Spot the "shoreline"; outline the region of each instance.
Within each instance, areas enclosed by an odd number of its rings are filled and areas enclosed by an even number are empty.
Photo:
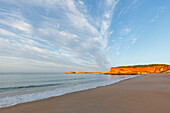
[[[140,104],[138,103],[129,101],[128,98],[132,98],[134,96],[137,100],[135,98],[134,102],[138,100],[137,96],[141,102],[143,102],[140,98],[143,98],[144,101],[147,101],[146,97],[150,97],[150,98],[153,102],[154,98],[154,96],[152,100],[151,95],[148,95],[144,98],[140,96],[143,96],[139,93],[144,93],[145,96],[148,93],[153,93],[151,92],[145,92],[146,89],[154,90],[158,91],[154,88],[158,88],[161,86],[165,91],[159,93],[163,94],[163,97],[165,94],[168,100],[169,100],[168,103],[162,105],[161,97],[159,97],[161,105],[160,103],[159,108],[167,111],[165,112],[169,112],[167,108],[165,108],[165,107],[170,105],[170,98],[166,95],[170,95],[170,87],[168,86],[170,82],[169,78],[170,79],[170,73],[168,74],[160,74],[152,75],[154,74],[136,77],[124,80],[121,81],[116,83],[104,86],[99,86],[96,88],[79,91],[65,94],[60,96],[52,97],[45,99],[29,102],[23,103],[8,107],[0,108],[0,112],[3,113],[26,113],[24,112],[40,113],[53,111],[58,113],[63,112],[67,112],[71,113],[76,112],[80,112],[81,109],[84,109],[81,113],[88,112],[85,109],[89,109],[89,112],[99,113],[103,111],[103,112],[108,110],[108,113],[120,112],[124,113],[124,112],[129,110],[130,112],[131,113],[135,113],[134,110],[130,110],[129,108],[133,108],[134,107],[130,106],[130,102],[132,105]],[[138,87],[135,92],[132,90],[136,87],[134,86]],[[151,102],[149,102],[153,107],[155,103]],[[139,108],[141,107],[137,106],[138,107],[137,111],[142,110]],[[168,78],[167,80],[161,79],[163,78]],[[146,88],[142,87],[146,85],[148,85]],[[134,92],[134,94],[129,92],[131,91]],[[154,110],[150,108],[151,112]],[[156,81],[158,82],[157,84],[154,82]],[[126,102],[127,106],[124,106]],[[160,113],[156,111],[155,111],[155,113]],[[119,98],[122,96],[123,99]],[[155,86],[152,85],[155,84],[157,85]],[[141,88],[141,92],[139,88]],[[136,93],[137,95],[133,95]],[[145,108],[145,110],[149,110],[147,109]],[[108,98],[111,97],[113,98]],[[106,105],[107,102],[107,107]],[[116,108],[114,107],[117,106]]]
[[[127,76],[113,75],[116,77],[125,77],[127,78],[122,78],[119,80],[115,80],[106,82],[102,82],[98,83],[98,85],[91,84],[91,86],[86,86],[88,87],[83,88],[84,86],[82,88],[78,89],[77,90],[76,87],[80,87],[78,85],[74,86],[75,88],[76,89],[71,90],[67,92],[67,91],[64,93],[53,93],[51,97],[50,95],[52,94],[49,94],[48,96],[44,97],[44,95],[39,96],[41,95],[39,94],[43,94],[49,92],[53,92],[53,90],[50,90],[46,92],[47,91],[43,92],[39,92],[27,94],[21,95],[20,95],[19,99],[17,96],[7,97],[8,99],[3,98],[5,99],[5,100],[1,99],[3,100],[0,99],[0,101],[6,102],[5,101],[7,100],[9,103],[6,104],[8,105],[4,105],[0,103],[0,109],[5,108],[6,108],[18,105],[18,104],[22,104],[31,102],[38,101],[45,99],[48,99],[54,97],[63,96],[63,95],[77,92],[84,91],[91,89],[96,89],[94,88],[102,87],[110,85],[117,83],[118,83],[127,79],[131,79],[132,78],[140,76],[138,75],[133,75],[131,76],[127,75]],[[14,100],[17,99],[16,101],[17,101],[16,103],[14,102],[15,103],[10,103],[10,100],[12,101]],[[64,91],[68,89],[66,88],[61,89]],[[27,95],[28,98],[25,98],[25,95]],[[35,95],[36,97],[33,97],[32,95]],[[37,96],[38,94],[38,98],[35,98],[37,97],[36,94]],[[25,101],[21,101],[20,100],[24,100]],[[86,84],[81,84],[84,85],[85,85]],[[29,97],[30,95],[31,95],[31,97]],[[40,97],[43,96],[43,98]],[[17,100],[19,100],[19,101],[18,102]],[[23,96],[24,98],[22,98]]]

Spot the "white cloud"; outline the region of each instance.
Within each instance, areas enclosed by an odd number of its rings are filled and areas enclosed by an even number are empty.
[[[130,40],[132,40],[131,44],[133,45],[137,40],[137,38],[133,38]]]
[[[131,28],[127,27],[124,28],[120,31],[120,35],[126,35],[130,33],[131,32]]]
[[[112,33],[109,29],[114,11],[118,1],[112,0],[107,1],[104,4],[104,12],[100,16],[102,17],[99,19],[93,18],[94,15],[90,15],[87,11],[84,2],[79,0],[79,4],[81,4],[81,8],[77,6],[76,2],[73,0],[65,0],[61,1],[55,0],[37,0],[35,1],[31,0],[27,1],[11,0],[7,0],[6,3],[14,7],[17,7],[17,10],[12,12],[13,9],[6,10],[1,14],[0,12],[0,23],[2,24],[3,28],[0,29],[0,33],[4,35],[12,37],[10,39],[3,36],[0,37],[0,51],[1,55],[6,56],[10,56],[11,58],[22,59],[19,66],[24,65],[27,67],[31,67],[31,65],[34,65],[34,70],[43,70],[39,67],[48,67],[45,71],[53,69],[54,72],[56,69],[65,71],[69,69],[76,69],[80,71],[94,71],[98,70],[102,71],[109,68],[110,63],[106,57],[108,38]],[[6,59],[10,65],[12,62],[7,57]],[[100,21],[96,28],[96,21]],[[47,64],[46,66],[43,64]],[[34,62],[31,64],[29,63]]]
[[[80,0],[79,1],[79,3],[82,5],[84,5],[84,2]]]
[[[25,32],[30,33],[31,33],[32,29],[32,26],[29,24],[25,22],[21,21],[17,21],[12,23],[11,22],[11,26]]]
[[[0,35],[10,36],[13,37],[17,37],[17,35],[4,29],[1,29],[0,27]]]
[[[31,33],[33,29],[32,25],[26,22],[25,20],[26,20],[22,15],[22,14],[17,12],[15,13],[12,11],[7,11],[7,12],[0,14],[0,15],[4,17],[2,18],[4,19],[0,18],[0,23],[7,26],[14,28],[12,29],[17,29],[24,32],[29,33]]]

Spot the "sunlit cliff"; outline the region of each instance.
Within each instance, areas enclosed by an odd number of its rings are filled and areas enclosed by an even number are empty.
[[[111,67],[110,71],[108,72],[73,72],[69,71],[71,72],[66,72],[66,74],[104,74],[119,75],[132,75],[145,74],[160,73],[165,72],[169,72],[170,70],[170,65],[162,64],[151,64],[149,65],[141,65],[127,66]]]
[[[108,73],[106,74],[111,74],[120,75],[127,74],[131,75],[132,73],[132,75],[141,74],[146,74],[155,73],[159,73],[164,72],[170,70],[170,65],[160,64],[153,64],[149,65],[142,65],[128,66],[112,67]]]

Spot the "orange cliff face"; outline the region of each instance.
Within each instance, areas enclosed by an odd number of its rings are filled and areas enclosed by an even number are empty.
[[[112,67],[110,71],[109,70],[108,74],[119,74],[117,75],[126,74],[133,74],[131,75],[140,74],[144,74],[155,73],[159,73],[164,72],[168,70],[170,70],[170,65],[140,65],[136,66],[128,66],[116,67]]]
[[[170,73],[170,65],[162,64],[152,64],[148,65],[142,65],[128,66],[112,67],[109,72],[75,72],[69,71],[71,72],[66,72],[66,74],[104,74],[119,75],[132,75],[143,74],[158,73],[164,72],[169,73]]]

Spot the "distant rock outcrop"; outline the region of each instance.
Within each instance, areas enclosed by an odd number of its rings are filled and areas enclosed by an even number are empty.
[[[66,74],[105,74],[107,72],[75,72],[69,71],[71,72],[66,72]]]

